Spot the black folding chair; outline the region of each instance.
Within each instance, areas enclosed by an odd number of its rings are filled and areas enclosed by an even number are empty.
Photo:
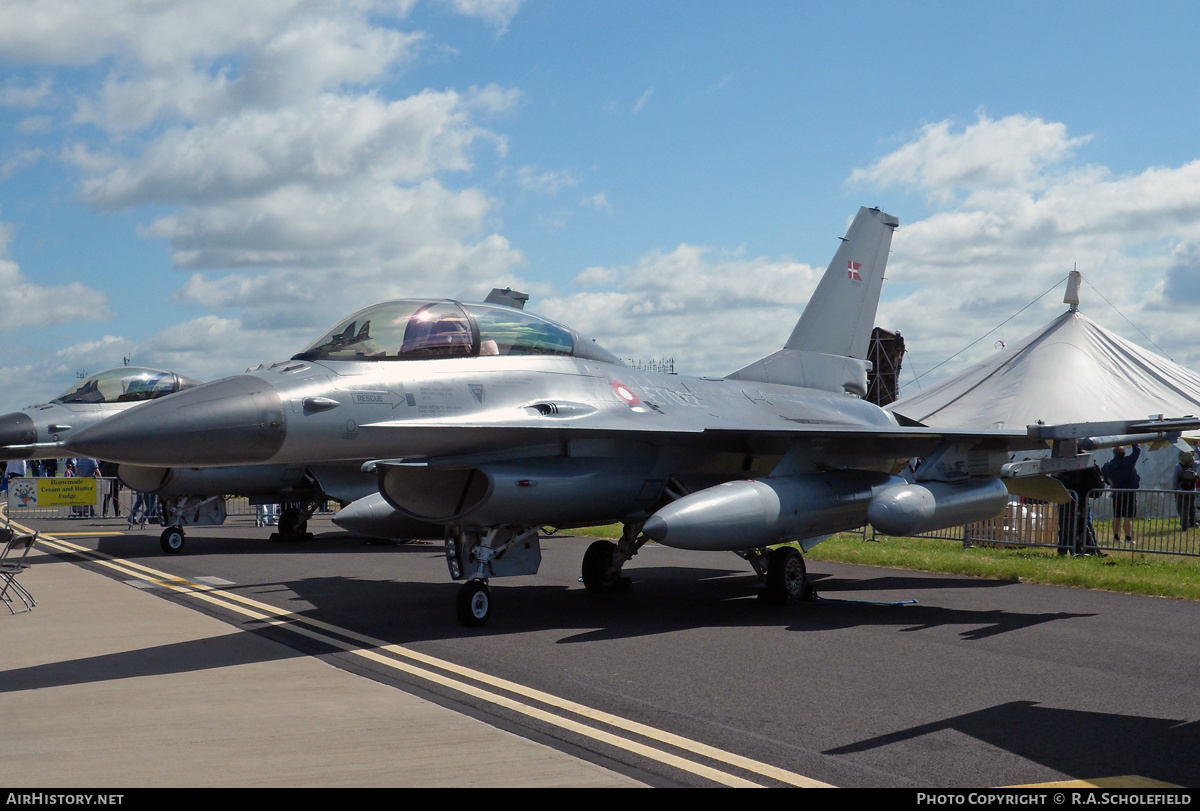
[[[17,581],[17,576],[30,567],[23,562],[33,547],[38,533],[17,535],[9,527],[0,531],[0,537],[9,536],[5,542],[3,551],[0,555],[0,583],[3,587],[0,591],[0,598],[10,610],[12,614],[28,612],[36,606],[36,601],[28,590]],[[24,609],[15,609],[13,594],[23,603]]]

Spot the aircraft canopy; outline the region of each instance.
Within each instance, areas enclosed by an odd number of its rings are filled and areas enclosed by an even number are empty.
[[[198,381],[166,371],[140,367],[120,367],[98,373],[87,378],[70,388],[51,402],[63,404],[101,404],[135,402],[153,399],[198,385]]]
[[[465,304],[449,300],[398,300],[375,305],[361,310],[336,325],[293,359],[310,361],[331,360],[394,361],[502,355],[547,355],[574,356],[615,363],[620,361],[591,341],[552,321],[511,307],[486,304]]]

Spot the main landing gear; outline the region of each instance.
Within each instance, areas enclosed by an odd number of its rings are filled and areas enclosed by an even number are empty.
[[[801,554],[794,546],[782,546],[774,549],[757,549],[738,554],[749,562],[763,581],[763,587],[758,596],[760,600],[772,604],[783,605],[793,602],[813,600],[815,593],[808,581],[805,563]]]
[[[313,536],[308,530],[308,522],[318,506],[316,502],[298,504],[287,504],[282,510],[279,517],[278,532],[270,534],[269,540],[273,542],[290,542],[312,540]]]
[[[637,553],[647,540],[641,533],[643,522],[624,524],[622,538],[616,543],[605,540],[596,541],[589,546],[584,556],[582,566],[582,581],[588,591],[597,594],[602,594],[628,590],[631,580],[621,574],[622,566]]]

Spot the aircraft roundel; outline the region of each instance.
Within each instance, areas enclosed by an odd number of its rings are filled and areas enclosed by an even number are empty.
[[[641,404],[640,398],[628,387],[624,384],[618,381],[613,381],[611,383],[613,390],[621,400],[630,406],[636,406]]]

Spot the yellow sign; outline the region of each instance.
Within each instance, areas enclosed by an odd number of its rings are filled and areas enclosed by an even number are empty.
[[[39,507],[62,506],[97,506],[98,502],[97,478],[91,476],[72,478],[35,478],[38,485],[37,503]]]

